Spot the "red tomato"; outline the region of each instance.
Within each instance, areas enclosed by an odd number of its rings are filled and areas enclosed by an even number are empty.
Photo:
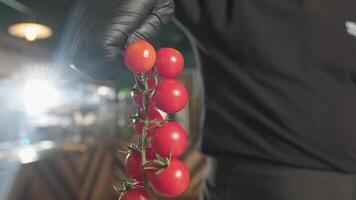
[[[173,78],[179,75],[182,71],[184,67],[184,58],[180,52],[173,48],[162,48],[157,51],[156,67],[157,73],[160,77],[167,78]]]
[[[152,136],[154,128],[156,127],[156,123],[154,122],[163,122],[164,120],[164,119],[160,113],[155,109],[151,108],[149,112],[149,120],[151,121],[148,127],[148,131],[147,133],[148,137]],[[143,129],[144,125],[144,119],[142,119],[134,122],[133,126],[138,134],[142,134]]]
[[[156,156],[154,150],[153,152],[152,148],[146,148],[146,160],[150,161],[154,160]],[[154,172],[154,170],[152,169],[146,169],[146,177],[148,181],[152,180],[152,175]],[[147,165],[150,166],[154,166],[151,164]],[[142,184],[143,186],[143,183]]]
[[[130,177],[135,180],[142,183],[143,181],[143,177],[142,170],[141,166],[142,162],[141,152],[137,151],[131,151],[127,156],[125,162],[125,169],[127,173],[129,176]],[[146,160],[150,161],[155,159],[155,155],[152,149],[150,148],[146,148]]]
[[[128,176],[137,181],[142,182],[143,180],[142,172],[141,167],[141,155],[139,151],[131,151],[127,156],[125,162],[125,168],[128,175]]]
[[[146,158],[149,162],[150,161],[155,159],[155,154],[153,150],[151,149],[153,148],[146,148]]]
[[[145,193],[147,192],[141,189],[135,188],[136,189],[132,189],[124,193],[120,198],[120,200],[151,200],[151,199],[147,193]]]
[[[149,176],[151,176],[150,184],[151,183],[154,190],[154,191],[163,196],[171,198],[176,197],[180,195],[184,192],[185,192],[189,185],[190,181],[190,176],[188,168],[181,161],[176,159],[172,159],[169,166],[163,170],[163,172],[159,174],[153,173]]]
[[[173,113],[177,112],[183,109],[187,102],[188,98],[188,93],[185,87],[180,83],[179,82],[172,79],[168,79],[161,81],[156,88],[156,90],[154,96],[154,100],[157,107],[158,108],[165,112],[170,114]]]
[[[156,53],[154,47],[149,43],[145,41],[141,40],[134,42],[127,46],[127,47],[124,54],[124,60],[128,68],[135,73],[142,73],[150,71],[155,63],[156,57]]]
[[[162,126],[156,129],[155,132],[152,137],[151,141],[152,149],[157,153],[164,157],[169,157],[171,153],[172,158],[176,158],[180,156],[185,150],[187,146],[188,142],[187,135],[185,131],[178,123],[174,122],[167,122]]]

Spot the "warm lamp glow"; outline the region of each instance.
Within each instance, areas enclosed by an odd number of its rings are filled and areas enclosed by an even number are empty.
[[[15,24],[10,26],[8,30],[10,34],[16,37],[23,38],[31,42],[36,40],[37,39],[44,39],[48,38],[52,36],[53,32],[49,27],[41,24],[33,23],[18,23],[20,24]]]

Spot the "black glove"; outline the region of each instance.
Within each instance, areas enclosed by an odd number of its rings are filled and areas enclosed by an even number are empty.
[[[73,41],[71,51],[71,67],[96,79],[105,80],[115,79],[124,65],[122,55],[126,45],[136,40],[141,39],[148,40],[154,36],[160,30],[161,26],[167,23],[173,15],[174,11],[174,5],[173,0],[87,0],[85,9],[79,23],[78,29]]]

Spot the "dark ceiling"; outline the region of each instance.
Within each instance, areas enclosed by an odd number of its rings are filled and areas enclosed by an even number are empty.
[[[54,31],[53,37],[47,40],[40,41],[36,42],[43,46],[48,47],[56,47],[60,39],[65,26],[69,15],[72,8],[76,1],[74,0],[16,0],[3,0],[5,1],[0,0],[0,31],[5,34],[9,34],[7,32],[8,27],[12,24],[32,20],[33,16],[29,16],[24,13],[13,8],[3,2],[16,2],[21,4],[29,8],[34,11],[35,15],[35,19],[37,22],[45,24],[51,27]]]
[[[75,6],[81,0],[0,0],[0,50],[11,51],[22,56],[24,55],[33,57],[37,59],[60,61],[65,62],[72,36],[76,30],[75,23],[79,16],[74,16],[77,14],[83,9]],[[27,41],[10,36],[7,31],[8,27],[12,24],[27,21],[29,17],[25,14],[4,3],[5,2],[12,2],[19,3],[27,7],[35,13],[36,21],[49,26],[54,30],[54,36],[45,40],[38,40],[32,43]],[[168,46],[176,48],[183,52],[186,59],[186,66],[190,67],[194,66],[193,54],[191,52],[190,45],[183,33],[174,23],[170,23],[166,26],[164,26],[153,42],[154,46],[158,48],[161,47]]]

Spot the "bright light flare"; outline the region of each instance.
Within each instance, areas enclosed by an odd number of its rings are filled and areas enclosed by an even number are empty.
[[[36,151],[34,151],[36,150],[30,147],[25,147],[27,148],[20,149],[18,152],[18,156],[22,164],[23,163],[29,163],[37,160],[38,159],[38,155]]]
[[[34,114],[34,115],[42,113],[49,109],[58,105],[59,105],[59,100],[60,100],[58,91],[47,81],[45,80],[32,80],[28,82],[27,82],[24,87],[22,92],[22,96],[24,103],[25,111],[29,114]]]

